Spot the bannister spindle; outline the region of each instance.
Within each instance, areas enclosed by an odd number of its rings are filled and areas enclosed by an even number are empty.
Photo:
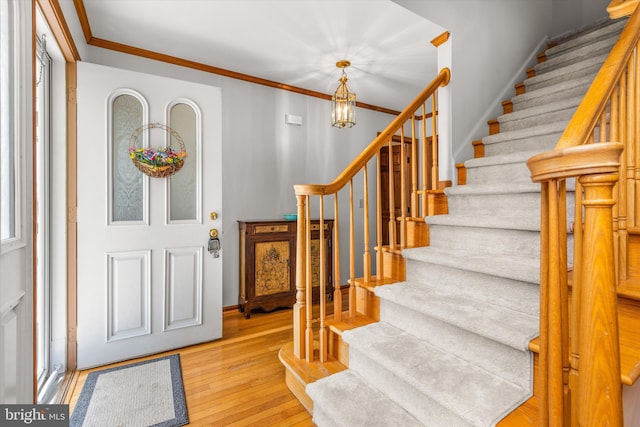
[[[371,258],[369,248],[370,243],[369,232],[369,206],[368,183],[368,168],[366,164],[363,169],[364,181],[364,219],[363,223],[364,233],[363,240],[364,238],[363,265],[363,271],[364,281],[370,281],[371,277]]]
[[[388,184],[389,188],[388,192],[389,220],[389,249],[393,250],[396,246],[396,229],[395,206],[395,184],[393,152],[393,138],[390,136],[388,144],[388,152],[389,156],[388,163]],[[382,275],[378,276],[382,278]]]
[[[573,279],[573,285],[571,289],[571,321],[570,325],[571,347],[571,353],[570,362],[571,366],[570,383],[570,388],[574,391],[571,395],[571,405],[574,413],[579,413],[580,409],[579,407],[578,394],[575,392],[578,388],[578,380],[580,364],[579,342],[580,342],[579,330],[580,326],[579,322],[581,310],[581,291],[582,287],[578,285],[581,281],[583,264],[582,253],[583,242],[582,189],[580,182],[576,178],[575,189],[573,233],[574,242]]]
[[[326,326],[326,256],[324,220],[324,195],[319,195],[319,251],[319,299],[320,313],[319,326],[319,360],[323,363],[327,361],[328,349],[328,334]]]
[[[540,330],[539,377],[540,381],[539,412],[540,427],[549,427],[549,421],[549,316],[550,258],[549,260],[550,246],[549,238],[551,233],[549,219],[551,210],[549,206],[550,196],[549,188],[555,184],[555,180],[546,182],[541,182],[541,239],[540,243],[541,247],[540,294]]]
[[[606,141],[610,139],[608,139],[607,130],[607,116],[606,111],[602,113],[602,114],[599,121],[599,142],[602,141]]]
[[[411,201],[411,217],[418,217],[418,212],[419,208],[418,197],[418,142],[416,136],[416,124],[415,115],[412,115],[411,120],[411,149],[412,155],[411,174],[412,178]]]
[[[569,338],[569,307],[568,286],[567,269],[568,265],[567,248],[567,214],[566,203],[567,205],[566,179],[559,181],[558,192],[558,231],[559,245],[558,249],[559,255],[559,286],[561,329],[561,349],[562,365],[563,403],[564,425],[569,426],[571,422],[571,395],[569,387],[570,365]]]
[[[615,285],[612,230],[613,187],[617,180],[617,174],[604,174],[600,175],[586,175],[579,178],[585,193],[583,204],[585,210],[584,251],[582,282],[577,286],[582,286],[580,330],[580,348],[579,401],[580,410],[578,424],[582,426],[604,426],[619,427],[623,426],[622,409],[622,388],[620,382],[620,360],[617,315],[617,295]]]
[[[353,182],[352,178],[349,182],[350,214],[350,218],[349,237],[350,245],[349,254],[350,258],[349,287],[349,312],[350,316],[354,316],[356,312],[356,298],[355,275],[355,224],[354,215]]]
[[[634,168],[632,174],[632,179],[633,183],[632,188],[629,193],[632,194],[633,202],[630,206],[630,227],[638,227],[640,224],[640,148],[638,138],[640,134],[640,102],[635,101],[634,116],[634,125],[635,131],[634,138],[628,140],[625,149],[631,151],[630,155],[633,159],[632,163]],[[637,44],[634,51],[636,60],[634,71],[636,93],[635,96],[640,96],[640,44]]]
[[[400,233],[400,248],[406,248],[407,230],[407,215],[406,208],[407,204],[406,183],[407,166],[406,159],[407,161],[404,134],[404,128],[400,128],[400,140],[401,138],[400,153],[401,158],[400,165],[400,176],[401,198],[400,202],[401,206]]]
[[[338,192],[334,196],[334,227],[333,234],[334,232],[333,245],[333,277],[334,293],[333,297],[334,309],[334,318],[336,321],[340,321],[342,317],[342,295],[340,277],[340,255],[339,232],[339,211]]]
[[[305,215],[308,196],[297,195],[297,219],[296,252],[296,301],[293,308],[293,330],[294,354],[297,358],[301,358],[305,357],[306,353],[305,337],[306,327],[305,321],[306,317],[306,301],[305,296],[306,262],[305,258],[306,252],[306,244],[305,240],[306,234],[306,219]]]
[[[428,148],[428,143],[426,133],[426,103],[422,103],[422,108],[422,176],[421,197],[421,201],[422,211],[420,212],[420,216],[426,216],[428,211],[428,203],[426,190],[428,190],[429,163],[428,160],[430,152]]]
[[[436,190],[439,188],[438,155],[438,145],[437,122],[437,91],[435,91],[432,96],[432,116],[431,149],[432,147],[431,154],[432,161],[431,176],[431,189]]]
[[[305,262],[305,281],[306,331],[305,335],[306,345],[305,351],[307,363],[313,361],[313,339],[312,316],[312,276],[311,253],[311,233],[310,210],[310,200],[307,201],[305,212],[305,254],[304,258]]]
[[[562,316],[561,277],[562,273],[560,239],[558,192],[558,183],[553,181],[549,187],[549,261],[548,316],[548,332],[549,336],[547,349],[549,369],[548,373],[549,403],[549,424],[554,427],[560,427],[564,425],[563,359],[562,336]],[[566,264],[564,268],[566,273]]]
[[[376,158],[376,166],[377,170],[376,183],[376,213],[375,217],[376,235],[376,250],[375,254],[376,258],[376,273],[377,277],[383,277],[383,265],[381,261],[383,254],[382,249],[383,251],[382,212],[382,192],[381,185],[382,187],[381,158],[381,152],[380,150]]]

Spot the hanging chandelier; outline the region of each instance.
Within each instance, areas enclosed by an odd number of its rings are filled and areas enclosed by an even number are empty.
[[[340,83],[332,97],[332,102],[331,106],[332,110],[332,126],[342,128],[349,128],[355,126],[356,93],[350,92],[346,83],[347,81],[347,76],[344,69],[352,64],[347,60],[341,60],[336,63],[337,67],[342,69],[342,75],[340,79]]]

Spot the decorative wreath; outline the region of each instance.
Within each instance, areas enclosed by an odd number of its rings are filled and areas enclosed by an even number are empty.
[[[150,123],[137,128],[132,134],[130,138],[129,149],[130,157],[134,165],[143,173],[151,177],[158,177],[162,178],[171,176],[177,172],[183,167],[187,154],[184,142],[180,136],[176,131],[165,125],[158,123]],[[137,148],[137,140],[142,133],[149,129],[160,129],[170,134],[170,137],[174,137],[180,147],[180,151],[177,151],[172,148],[170,141],[167,147],[157,149],[153,148]]]

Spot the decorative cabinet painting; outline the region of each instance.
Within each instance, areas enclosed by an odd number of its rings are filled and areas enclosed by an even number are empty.
[[[239,221],[240,253],[240,272],[239,307],[248,319],[253,309],[269,311],[282,307],[292,307],[295,302],[296,242],[297,221],[277,220],[265,220],[263,221]],[[314,301],[318,300],[320,277],[319,261],[320,253],[320,228],[319,221],[312,221],[311,243],[312,281],[314,288]],[[326,295],[330,297],[333,291],[332,266],[331,262],[333,220],[324,220],[324,234],[327,258],[325,274],[326,280]]]

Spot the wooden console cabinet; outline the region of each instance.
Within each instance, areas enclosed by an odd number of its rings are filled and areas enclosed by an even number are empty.
[[[249,318],[253,309],[269,311],[282,307],[292,307],[295,302],[296,252],[296,242],[297,222],[288,220],[253,220],[249,221],[239,221],[239,249],[240,253],[239,292],[239,309]],[[330,298],[333,292],[332,255],[333,220],[324,220],[324,229],[326,264],[326,294]],[[315,288],[319,289],[319,271],[320,223],[316,220],[311,222],[312,282]],[[318,300],[319,290],[314,292],[314,301]]]

